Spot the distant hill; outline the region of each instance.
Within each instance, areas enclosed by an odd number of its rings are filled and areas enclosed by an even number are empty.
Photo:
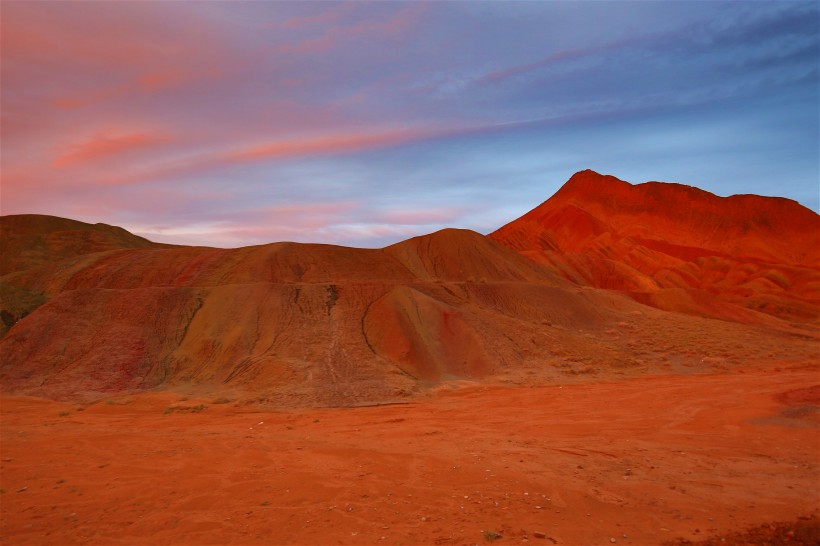
[[[151,242],[143,238],[132,234],[122,228],[99,223],[94,225],[73,220],[43,215],[27,215],[16,215],[0,216],[0,275],[15,271],[23,270],[52,261],[79,255],[128,248],[148,248],[169,246]]]

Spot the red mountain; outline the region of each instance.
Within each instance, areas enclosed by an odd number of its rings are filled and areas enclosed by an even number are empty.
[[[736,195],[724,198],[690,186],[653,182],[635,185],[590,171],[576,173],[553,197],[520,218],[491,233],[489,237],[579,284],[625,292],[640,302],[665,309],[746,322],[768,322],[767,315],[798,322],[816,321],[820,315],[820,216],[792,200],[751,195]]]

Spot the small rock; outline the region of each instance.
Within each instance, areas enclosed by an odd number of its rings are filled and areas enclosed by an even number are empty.
[[[611,537],[610,540],[611,543],[616,543],[616,539],[613,537]]]
[[[534,533],[533,531],[533,536],[540,539],[544,539],[546,538],[546,534],[544,532],[536,531]]]
[[[18,493],[27,491],[27,486],[24,486],[17,490]]]

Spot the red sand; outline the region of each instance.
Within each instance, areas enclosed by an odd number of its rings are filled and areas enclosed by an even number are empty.
[[[820,451],[817,365],[770,371],[758,369],[719,375],[649,376],[621,381],[515,389],[473,384],[444,384],[426,397],[408,404],[357,408],[267,412],[205,398],[185,400],[169,392],[111,398],[86,407],[22,397],[2,398],[2,544],[472,544],[485,542],[484,530],[504,535],[498,543],[589,544],[656,544],[681,538],[695,540],[771,521],[783,521],[818,513],[818,467]]]

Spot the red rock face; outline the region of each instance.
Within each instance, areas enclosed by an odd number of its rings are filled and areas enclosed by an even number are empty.
[[[574,175],[554,197],[488,236],[577,283],[625,292],[638,301],[664,309],[745,322],[768,322],[768,316],[797,322],[817,321],[820,298],[820,216],[800,205],[787,199],[744,195],[722,198],[689,186],[653,182],[635,185],[587,170]]]
[[[685,186],[652,183],[636,186],[588,171],[577,174],[551,200],[487,237],[470,231],[449,229],[375,250],[289,243],[230,249],[158,245],[114,227],[41,216],[0,217],[3,259],[0,280],[0,384],[4,391],[62,398],[92,398],[102,393],[168,387],[206,391],[231,391],[248,399],[284,406],[345,405],[398,400],[444,379],[490,379],[529,384],[689,368],[722,367],[759,358],[799,359],[814,353],[820,284],[818,215],[788,200],[745,196],[722,198]],[[737,323],[765,324],[766,330],[752,330]]]

